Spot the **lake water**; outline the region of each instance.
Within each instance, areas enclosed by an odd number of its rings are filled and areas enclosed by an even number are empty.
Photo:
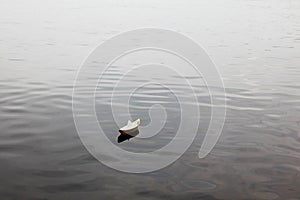
[[[296,0],[275,0],[181,1],[135,0],[130,2],[125,0],[109,1],[34,1],[3,0],[0,7],[0,178],[0,191],[1,199],[291,199],[300,199],[300,32],[300,2]],[[197,157],[203,134],[199,135],[185,154],[178,160],[169,166],[159,171],[143,174],[131,174],[119,172],[107,167],[96,160],[83,146],[76,131],[72,111],[72,89],[78,68],[94,48],[100,43],[121,32],[142,27],[154,27],[171,29],[191,37],[205,48],[218,67],[224,81],[227,97],[227,116],[222,134],[217,144],[211,153],[202,160]],[[161,133],[150,140],[134,138],[129,141],[119,144],[121,148],[131,151],[141,151],[148,152],[166,145],[172,138],[172,134],[178,123],[178,106],[174,96],[166,89],[152,84],[138,90],[132,101],[132,117],[144,116],[144,123],[150,123],[147,108],[155,104],[165,105],[169,119]],[[104,122],[104,128],[112,142],[118,135],[117,128],[109,116],[104,114],[107,106],[99,97],[96,108],[98,118]],[[202,115],[200,131],[208,128],[209,98],[204,86],[199,85],[197,89],[201,103]],[[102,95],[111,90],[110,83],[122,76],[119,71],[122,66],[115,64],[104,79],[107,85],[97,88]],[[159,109],[151,114],[156,119],[161,119],[162,115]],[[138,77],[132,76],[128,81],[136,84],[141,81]],[[184,91],[180,84],[173,84],[176,91]],[[169,75],[166,79],[176,83],[176,76]],[[130,88],[125,85],[122,89],[126,92]]]

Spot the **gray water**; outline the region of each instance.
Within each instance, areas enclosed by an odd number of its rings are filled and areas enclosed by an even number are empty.
[[[208,1],[130,1],[95,1],[91,0],[78,2],[62,1],[14,1],[3,0],[0,7],[0,161],[0,191],[1,199],[300,199],[300,9],[300,2],[296,0],[266,0],[254,1],[250,0]],[[205,159],[198,159],[197,155],[200,146],[201,134],[183,156],[173,164],[156,172],[138,175],[122,173],[104,166],[89,154],[82,144],[75,129],[72,113],[72,88],[78,67],[96,46],[117,33],[136,28],[151,26],[171,29],[187,35],[202,45],[207,51],[218,67],[223,78],[227,95],[227,117],[221,138],[211,153]],[[132,113],[144,113],[151,103],[167,104],[170,109],[170,115],[175,116],[165,127],[165,133],[172,132],[172,128],[176,128],[176,102],[168,92],[150,85],[139,92],[135,98]],[[171,134],[165,134],[163,139],[153,137],[149,143],[133,139],[120,147],[132,151],[145,145],[144,151],[149,151],[164,145],[171,139]],[[206,110],[207,95],[205,89],[199,86],[199,96],[203,103],[204,115],[202,123],[203,129],[207,126],[205,114],[210,112]],[[105,108],[100,99],[96,108],[99,119],[110,121],[100,112]],[[117,73],[108,73],[106,80],[111,81],[121,76]],[[106,130],[115,130],[114,123],[106,123]],[[111,139],[117,137],[118,132],[110,131]],[[154,98],[149,103],[149,93],[154,94]],[[133,76],[130,82],[140,81]],[[175,89],[185,89],[175,84]],[[115,70],[122,66],[115,65]]]

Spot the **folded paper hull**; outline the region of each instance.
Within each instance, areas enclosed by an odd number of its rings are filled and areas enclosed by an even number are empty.
[[[135,128],[128,130],[123,130],[121,129],[118,131],[122,134],[129,134],[134,132],[138,130],[138,127],[135,127]]]
[[[135,120],[134,122],[131,122],[129,119],[127,125],[121,128],[120,128],[119,132],[122,134],[124,134],[133,132],[137,130],[139,125],[140,125],[140,119]]]

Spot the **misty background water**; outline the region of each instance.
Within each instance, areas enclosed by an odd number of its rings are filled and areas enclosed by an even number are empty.
[[[185,1],[127,1],[123,0],[111,1],[30,1],[3,0],[0,7],[0,161],[0,189],[1,199],[124,199],[128,198],[147,199],[300,199],[300,194],[300,65],[300,2],[296,0],[273,0]],[[121,173],[106,167],[98,162],[85,150],[76,132],[73,120],[71,106],[72,85],[78,68],[83,61],[98,44],[118,33],[131,29],[151,26],[171,29],[187,35],[203,46],[219,68],[224,81],[227,94],[227,116],[222,136],[214,149],[205,159],[199,160],[197,156],[200,144],[196,141],[184,156],[167,168],[156,172],[138,175]],[[142,103],[146,103],[147,95],[142,93],[138,97]],[[126,143],[124,148],[130,149],[132,143]],[[112,74],[109,78],[115,78],[116,74]]]

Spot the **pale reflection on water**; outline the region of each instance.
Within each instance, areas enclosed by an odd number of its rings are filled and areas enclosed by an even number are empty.
[[[248,0],[212,1],[143,1],[88,1],[72,3],[67,1],[47,1],[41,2],[32,0],[27,2],[5,1],[0,6],[0,131],[0,193],[2,199],[130,199],[300,199],[300,111],[300,58],[299,54],[300,32],[300,4],[297,0],[253,1]],[[121,31],[143,26],[156,26],[173,29],[188,35],[205,47],[218,66],[225,82],[228,104],[226,121],[223,133],[213,152],[206,159],[199,160],[197,155],[209,118],[209,100],[205,86],[197,87],[202,112],[201,126],[198,136],[187,153],[171,166],[157,172],[138,175],[119,173],[100,164],[83,147],[77,135],[72,117],[71,102],[72,85],[79,65],[94,47],[100,42]],[[164,103],[167,107],[166,111],[171,117],[162,131],[164,135],[155,135],[148,143],[138,138],[119,144],[126,150],[135,151],[143,146],[145,152],[161,147],[170,141],[173,129],[176,129],[178,106],[168,91],[150,85],[137,93],[133,100],[132,114],[142,113],[153,103]],[[108,135],[117,143],[118,129],[105,115],[101,115],[107,108],[100,100],[96,108],[99,119],[106,121],[104,128],[110,131]],[[122,75],[115,72],[107,74],[107,81],[112,81]],[[178,85],[173,84],[176,89],[185,90]],[[141,81],[132,76],[130,81]],[[149,101],[149,90],[153,98]],[[101,91],[103,95],[109,86]],[[154,114],[160,117],[159,112]],[[149,123],[147,116],[145,122]]]

